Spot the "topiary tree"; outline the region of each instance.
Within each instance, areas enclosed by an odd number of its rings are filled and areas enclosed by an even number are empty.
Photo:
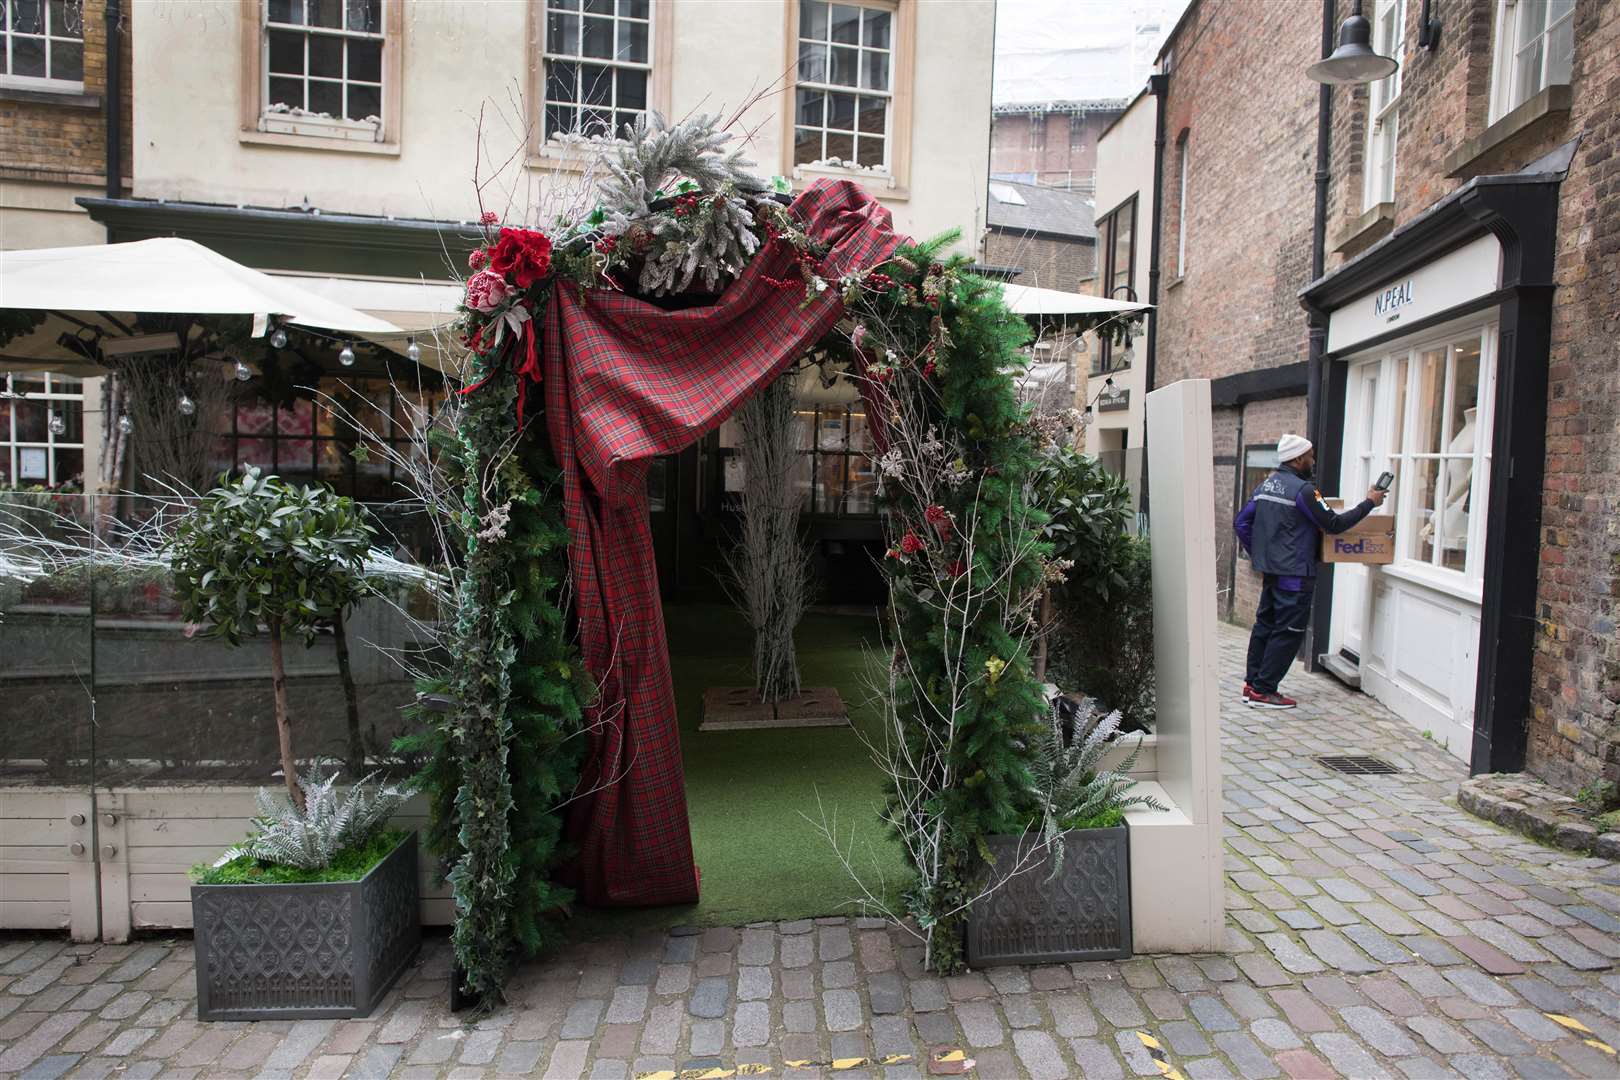
[[[291,743],[282,643],[285,634],[296,633],[311,641],[319,628],[366,592],[362,566],[375,534],[351,499],[337,496],[324,485],[300,487],[250,469],[234,481],[225,476],[178,525],[168,548],[184,618],[235,645],[265,625],[270,643],[273,696],[282,768],[291,803],[302,811],[304,804]]]

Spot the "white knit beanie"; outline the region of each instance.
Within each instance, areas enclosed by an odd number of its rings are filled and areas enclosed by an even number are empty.
[[[1283,435],[1279,440],[1277,447],[1278,458],[1280,463],[1286,463],[1299,457],[1312,449],[1312,443],[1308,440],[1295,434],[1289,433]]]

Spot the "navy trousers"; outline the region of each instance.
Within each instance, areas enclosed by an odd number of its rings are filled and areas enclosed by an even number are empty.
[[[1280,589],[1276,575],[1265,575],[1259,605],[1256,613],[1247,655],[1246,680],[1257,693],[1274,694],[1295,657],[1307,630],[1313,593],[1310,578],[1305,581],[1307,588],[1298,592]]]

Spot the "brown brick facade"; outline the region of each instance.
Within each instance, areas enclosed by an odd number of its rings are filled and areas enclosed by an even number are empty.
[[[1075,106],[1042,111],[1000,113],[992,119],[990,172],[994,176],[1015,176],[1045,185],[1093,191],[1097,143],[1104,129],[1123,112],[1124,102],[1100,107]]]
[[[1560,191],[1538,596],[1538,647],[1533,666],[1527,768],[1570,791],[1601,776],[1620,780],[1620,738],[1615,735],[1620,670],[1616,623],[1620,600],[1620,173],[1620,3],[1577,0],[1569,112],[1553,111],[1471,161],[1459,161],[1460,148],[1488,128],[1496,0],[1435,0],[1431,7],[1442,28],[1438,49],[1417,47],[1420,3],[1407,2],[1393,220],[1369,223],[1362,204],[1367,91],[1361,87],[1334,90],[1327,238],[1329,271],[1424,211],[1474,176],[1516,171],[1574,138],[1582,139]],[[1303,71],[1319,54],[1320,7],[1254,0],[1196,0],[1164,53],[1170,65],[1161,266],[1164,280],[1156,382],[1224,376],[1306,359],[1309,332],[1294,295],[1309,279],[1317,93]],[[1216,410],[1216,517],[1226,546],[1241,444],[1256,445],[1305,424],[1302,396]],[[1255,602],[1253,579],[1241,561],[1233,582],[1227,545],[1217,563],[1236,618],[1247,618]],[[1186,279],[1176,281],[1179,138],[1188,154]]]
[[[84,91],[82,95],[0,89],[0,180],[79,185],[105,184],[105,103],[107,87],[107,29],[105,0],[83,0],[84,56]],[[127,185],[130,170],[131,80],[129,0],[125,0],[121,34],[123,105],[123,176]]]
[[[1021,272],[1011,279],[1021,284],[1069,292],[1094,292],[1091,281],[1096,271],[1096,243],[1094,239],[1035,236],[992,227],[987,233],[983,246],[982,260],[991,266],[1020,268]]]

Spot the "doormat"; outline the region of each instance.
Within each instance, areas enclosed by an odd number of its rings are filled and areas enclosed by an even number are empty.
[[[806,687],[797,695],[775,704],[761,703],[752,687],[711,687],[704,691],[700,732],[731,730],[849,726],[848,711],[836,687]]]

